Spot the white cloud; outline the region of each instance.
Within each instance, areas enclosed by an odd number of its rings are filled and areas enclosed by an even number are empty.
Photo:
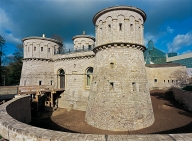
[[[174,29],[171,29],[168,25],[167,28],[167,32],[172,33],[174,32]]]
[[[144,45],[146,45],[147,47],[148,41],[152,40],[154,43],[157,41],[155,36],[151,34],[147,33],[144,37]]]
[[[4,10],[0,8],[0,30],[1,36],[7,41],[5,42],[15,43],[19,43],[22,41],[18,38],[14,37],[13,33],[11,32],[13,27],[13,23],[12,22]]]
[[[183,35],[184,34],[180,35],[180,34],[175,37],[172,42],[167,44],[169,52],[175,52],[179,50],[184,47],[192,45],[192,31],[189,31],[187,34]]]
[[[10,24],[10,20],[4,10],[0,8],[0,26],[1,24],[0,29],[1,32],[6,29],[9,29]]]

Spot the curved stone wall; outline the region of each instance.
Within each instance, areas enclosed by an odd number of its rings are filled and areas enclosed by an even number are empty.
[[[137,8],[129,6],[117,6],[113,7],[107,8],[99,12],[94,16],[93,21],[95,25],[96,39],[96,46],[98,46],[109,43],[116,42],[128,42],[132,43],[143,44],[143,29],[144,31],[143,25],[145,21],[146,16],[144,12],[141,10]]]
[[[142,45],[143,36],[141,28],[142,27],[146,17],[143,11],[137,8],[129,6],[115,6],[102,10],[94,16],[93,20],[97,29],[97,38],[96,36],[97,46],[92,50],[96,53],[94,66],[93,77],[88,100],[88,104],[85,117],[85,121],[92,126],[101,129],[113,131],[132,131],[148,127],[154,123],[154,116],[150,97],[144,60],[143,51],[146,48]]]
[[[24,97],[14,98],[15,99],[9,101],[2,105],[0,105],[0,135],[3,135],[2,136],[10,141],[63,141],[84,141],[86,140],[99,141],[126,140],[135,140],[133,141],[142,140],[150,141],[153,140],[170,140],[168,141],[174,140],[172,141],[179,140],[184,140],[191,141],[192,139],[192,134],[167,134],[161,135],[157,134],[149,135],[104,135],[90,134],[70,133],[55,131],[39,128],[28,125],[21,122],[29,122],[30,120],[30,115],[27,110],[28,109],[29,111],[29,97],[27,96],[22,96]],[[15,116],[15,112],[18,112],[17,116]],[[23,120],[24,118],[25,116],[25,120]]]
[[[119,131],[130,131],[145,128],[153,124],[154,120],[153,110],[152,108],[149,90],[147,86],[148,85],[147,81],[146,72],[143,56],[143,52],[137,49],[133,48],[122,48],[117,46],[116,49],[107,49],[97,52],[95,59],[97,63],[95,62],[93,79],[91,87],[85,119],[87,123],[97,128],[106,130]]]
[[[29,38],[25,38],[21,41],[23,41],[24,53],[24,58],[38,58],[51,59],[55,53],[59,53],[59,50],[63,44],[56,40],[50,38],[40,37],[27,37]]]
[[[84,49],[87,50],[85,49],[91,50],[94,46],[95,42],[95,38],[91,36],[85,35],[78,35],[73,37],[74,46],[74,50],[79,49]]]

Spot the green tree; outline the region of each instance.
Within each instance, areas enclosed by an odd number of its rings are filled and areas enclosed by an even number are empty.
[[[12,56],[7,57],[7,61],[10,63],[5,67],[5,77],[6,75],[5,79],[6,85],[19,85],[21,73],[22,67],[23,50],[23,46],[22,44],[18,44],[20,45],[17,45],[17,49],[15,51]]]
[[[3,82],[2,79],[3,81],[2,76],[2,61],[3,51],[3,47],[4,47],[6,42],[4,38],[0,35],[0,85],[3,85]]]

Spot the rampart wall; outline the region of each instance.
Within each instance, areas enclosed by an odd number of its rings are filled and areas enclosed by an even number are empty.
[[[18,86],[0,86],[0,95],[14,94],[17,94],[18,90]]]
[[[0,105],[0,133],[2,136],[10,141],[64,141],[86,141],[84,140],[91,141],[89,140],[96,141],[103,141],[124,140],[133,140],[131,141],[144,140],[148,141],[155,140],[183,140],[192,141],[192,135],[191,133],[187,134],[167,134],[159,135],[161,134],[145,135],[107,135],[89,134],[71,133],[55,131],[39,128],[28,125],[22,122],[24,122],[29,123],[30,121],[29,97],[27,96],[22,96],[24,97],[14,98],[15,99],[9,101],[2,105]]]

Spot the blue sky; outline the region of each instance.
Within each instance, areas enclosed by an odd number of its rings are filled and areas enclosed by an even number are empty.
[[[82,31],[86,31],[86,34],[90,35],[95,36],[95,30],[92,21],[93,16],[99,11],[107,7],[118,5],[128,5],[137,7],[145,11],[147,15],[147,19],[144,25],[145,28],[144,33],[144,37],[145,45],[147,45],[147,42],[152,39],[154,41],[155,47],[167,53],[170,52],[176,52],[180,54],[192,52],[192,0],[0,0],[0,34],[5,38],[6,42],[6,54],[8,55],[12,54],[15,50],[15,45],[22,43],[20,39],[31,36],[42,36],[44,33],[46,37],[50,37],[54,34],[61,35],[64,39],[64,43],[67,49],[73,47],[72,37],[76,35],[82,34]]]

